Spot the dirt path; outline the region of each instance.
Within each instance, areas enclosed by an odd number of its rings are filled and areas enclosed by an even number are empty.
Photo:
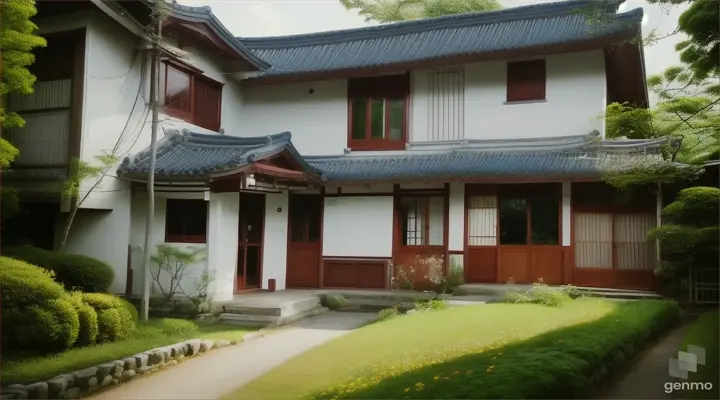
[[[301,321],[296,324],[265,337],[235,346],[214,351],[200,357],[190,359],[178,365],[129,382],[90,398],[93,400],[109,400],[132,399],[141,400],[180,399],[206,400],[217,399],[303,352],[347,333],[375,319],[377,314],[361,313],[346,313],[330,312],[326,314]]]

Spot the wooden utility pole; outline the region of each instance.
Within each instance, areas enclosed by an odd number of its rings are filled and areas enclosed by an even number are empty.
[[[159,45],[159,40],[161,36],[162,24],[162,18],[156,14],[156,31],[151,35],[152,45],[150,59],[151,61],[150,104],[152,114],[151,133],[150,156],[150,166],[147,181],[147,193],[148,197],[146,229],[144,246],[142,267],[143,275],[143,288],[141,302],[141,309],[142,319],[146,321],[149,319],[149,306],[151,286],[151,275],[150,271],[152,250],[152,234],[154,218],[155,199],[154,196],[154,176],[156,161],[156,154],[157,146],[159,95],[158,97],[160,76],[159,71],[160,56]]]

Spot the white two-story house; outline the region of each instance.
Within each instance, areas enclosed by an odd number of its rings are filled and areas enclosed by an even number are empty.
[[[622,0],[574,0],[346,30],[271,38],[235,38],[207,8],[174,5],[163,25],[163,55],[160,67],[162,111],[155,177],[156,207],[152,242],[205,248],[208,256],[194,270],[215,270],[214,294],[219,301],[250,289],[321,288],[387,289],[398,268],[412,264],[417,255],[442,255],[448,263],[463,268],[466,283],[531,283],[541,278],[545,283],[618,288],[652,289],[657,253],[645,234],[659,223],[657,186],[624,199],[601,180],[608,165],[627,156],[646,157],[658,153],[665,141],[604,140],[604,108],[615,101],[647,106],[643,52],[639,40],[642,9],[615,13]],[[125,158],[87,199],[70,236],[68,249],[103,259],[116,269],[115,291],[140,294],[147,208],[146,182],[149,170],[149,61],[143,25],[148,23],[147,2],[93,2],[54,9],[41,3],[37,23],[48,38],[49,67],[38,56],[36,93],[10,103],[28,119],[28,126],[12,135],[22,152],[13,173],[30,183],[42,172],[44,177],[61,176],[70,156],[89,159],[106,149]],[[30,166],[47,161],[50,153],[33,154],[23,140],[37,142],[59,159],[57,165]],[[45,138],[43,126],[60,123],[67,129]],[[591,7],[606,7],[611,17],[594,21]],[[72,51],[53,51],[57,38],[68,38]],[[190,54],[179,58],[174,48]]]

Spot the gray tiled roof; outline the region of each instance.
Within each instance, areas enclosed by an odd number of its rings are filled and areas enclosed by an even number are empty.
[[[309,164],[322,172],[323,179],[328,182],[395,182],[415,180],[501,178],[591,178],[600,177],[604,171],[623,156],[638,157],[657,157],[667,142],[666,138],[649,140],[599,140],[595,132],[589,135],[552,138],[466,141],[454,148],[439,150],[424,150],[408,151],[403,154],[377,155],[348,154],[339,156],[304,157]]]
[[[159,143],[156,162],[156,178],[173,181],[203,181],[212,175],[240,168],[283,151],[289,151],[306,172],[328,183],[379,182],[393,182],[442,179],[455,180],[482,178],[530,178],[535,177],[554,178],[599,177],[606,166],[605,154],[657,154],[666,142],[665,139],[650,140],[604,141],[598,139],[596,134],[566,137],[504,140],[473,140],[439,145],[423,144],[412,146],[406,151],[367,155],[362,153],[333,156],[302,157],[293,146],[289,132],[263,137],[238,137],[173,131]],[[136,156],[126,159],[118,169],[118,176],[143,178],[149,170],[149,151],[145,150]]]
[[[624,0],[601,0],[610,12],[611,18],[591,23],[592,6],[600,4],[598,0],[573,0],[509,8],[497,11],[463,14],[354,29],[278,37],[248,38],[237,38],[241,43],[258,57],[268,62],[272,66],[263,72],[267,75],[278,75],[376,67],[457,56],[463,56],[569,43],[623,34],[634,36],[639,34],[643,12],[640,7],[625,13],[613,14]]]
[[[287,151],[303,166],[305,171],[318,178],[317,171],[307,164],[292,144],[290,131],[273,135],[258,137],[239,137],[216,134],[201,134],[185,130],[181,131],[166,131],[167,136],[159,141],[156,156],[156,177],[177,180],[195,180],[207,178],[212,175],[238,169],[271,156]],[[150,169],[150,152],[148,148],[134,156],[126,158],[117,170],[119,176],[146,175]]]

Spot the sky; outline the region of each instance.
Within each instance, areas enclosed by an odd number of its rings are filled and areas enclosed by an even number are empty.
[[[179,3],[195,6],[209,5],[215,14],[229,30],[237,36],[255,37],[260,36],[277,36],[362,27],[376,24],[367,22],[354,11],[345,10],[338,0],[204,0],[196,1],[178,0]],[[621,7],[620,11],[626,11],[640,7],[644,9],[643,31],[645,36],[654,29],[659,36],[667,35],[676,29],[678,16],[687,8],[687,3],[680,6],[654,5],[642,0],[627,0]],[[675,44],[684,38],[680,35],[675,35],[660,41],[656,44],[645,49],[647,75],[660,74],[665,68],[678,64],[679,60],[674,49]],[[498,0],[505,8],[545,2],[549,0]]]

